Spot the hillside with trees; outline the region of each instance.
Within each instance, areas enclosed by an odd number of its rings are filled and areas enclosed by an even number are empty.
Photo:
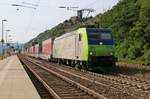
[[[102,14],[100,14],[92,18],[93,17],[87,18],[89,19],[84,19],[84,23],[89,24],[93,24],[98,28],[111,28],[113,31],[115,39],[115,43],[116,55],[119,59],[119,60],[123,60],[138,63],[136,62],[141,63],[146,65],[150,65],[150,0],[120,0],[118,4],[116,5],[111,9]],[[74,18],[72,18],[69,20],[64,21],[64,23],[61,23],[55,27],[50,30],[47,30],[36,37],[34,40],[40,42],[51,37],[56,37],[61,35],[67,32],[72,31],[82,26],[84,24],[83,23]],[[33,41],[32,39],[30,42]]]

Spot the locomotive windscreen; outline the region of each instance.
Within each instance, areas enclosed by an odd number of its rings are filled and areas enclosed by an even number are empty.
[[[87,28],[88,42],[89,44],[93,45],[97,45],[101,44],[106,45],[113,45],[113,41],[112,32],[110,29],[99,29],[91,28]]]

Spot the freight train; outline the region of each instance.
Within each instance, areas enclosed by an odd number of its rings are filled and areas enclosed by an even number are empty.
[[[50,38],[42,42],[43,43],[36,44],[30,47],[25,49],[24,52],[25,53],[31,56],[43,59],[49,60],[52,62],[56,62],[60,64],[63,64],[79,68],[81,68],[85,69],[98,67],[105,66],[113,66],[117,60],[114,55],[114,42],[112,33],[111,29],[107,29],[91,28],[79,28],[79,29],[69,33],[67,33],[54,39]]]

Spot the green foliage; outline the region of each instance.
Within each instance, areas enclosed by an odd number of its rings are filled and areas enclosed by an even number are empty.
[[[150,1],[148,0],[121,0],[117,5],[113,7],[114,8],[101,15],[99,19],[100,27],[107,27],[112,28],[115,38],[116,44],[117,42],[116,50],[116,54],[121,60],[121,58],[132,59],[132,60],[137,58],[141,59],[143,59],[138,57],[143,57],[143,55],[145,56],[145,60],[149,60],[147,50],[149,50],[150,48],[150,8]],[[146,52],[146,57],[145,55]]]
[[[150,49],[146,51],[145,52],[143,56],[145,61],[144,64],[146,65],[150,65]]]
[[[131,46],[128,50],[128,58],[132,59],[132,60],[137,58],[137,57],[141,56],[141,49],[135,46]]]
[[[127,55],[127,51],[129,46],[127,41],[125,41],[121,43],[116,46],[116,56],[119,58],[125,58]]]
[[[150,61],[150,50],[146,51],[144,54],[144,58],[145,60]]]

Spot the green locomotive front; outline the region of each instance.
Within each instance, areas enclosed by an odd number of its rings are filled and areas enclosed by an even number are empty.
[[[93,64],[91,65],[97,64],[103,66],[103,65],[106,66],[111,66],[115,64],[116,58],[114,56],[114,43],[112,33],[113,32],[109,29],[101,29],[91,28],[87,28],[86,31],[87,31],[88,45],[88,60],[89,64]]]

